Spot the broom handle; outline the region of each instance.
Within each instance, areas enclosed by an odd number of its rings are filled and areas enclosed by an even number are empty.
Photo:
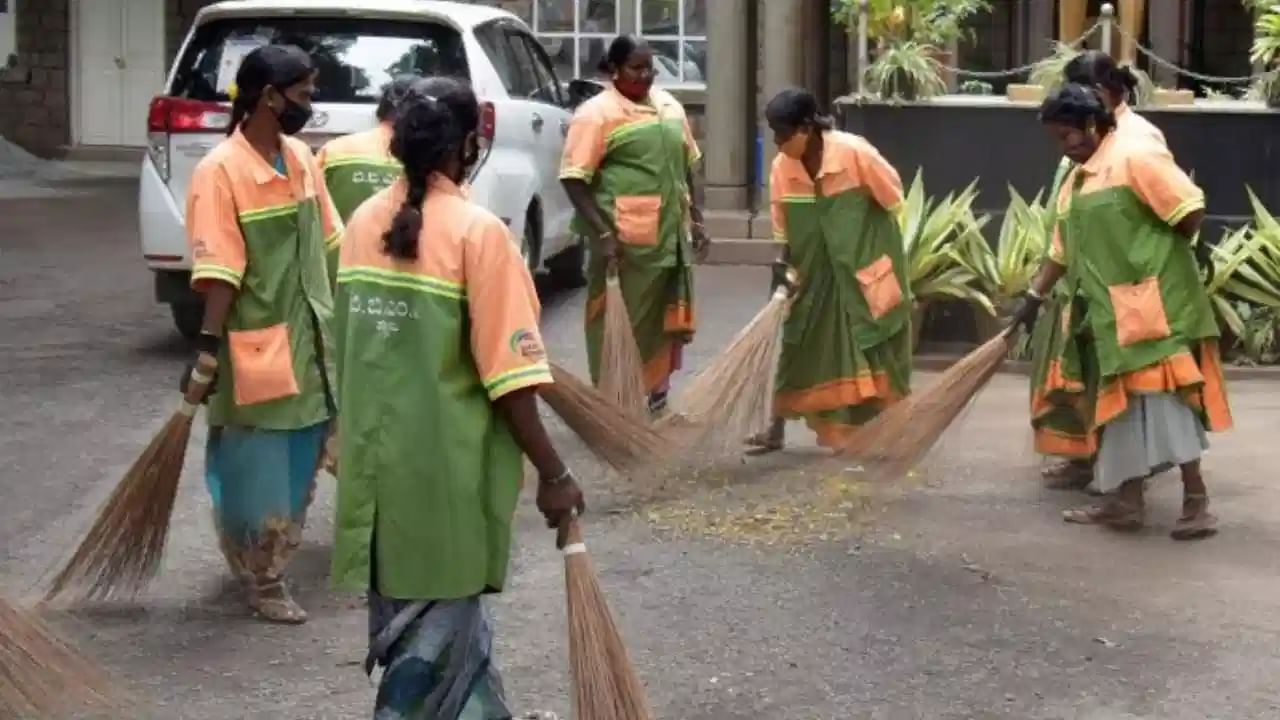
[[[209,387],[212,383],[218,366],[217,358],[209,353],[200,353],[191,374],[191,378],[183,397],[183,401],[179,410],[182,414],[193,416],[200,403],[204,400]]]
[[[584,553],[586,550],[580,525],[577,520],[577,515],[576,511],[563,520],[557,528],[557,545],[566,556],[576,554]]]

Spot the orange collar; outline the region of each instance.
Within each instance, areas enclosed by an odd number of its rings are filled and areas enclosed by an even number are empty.
[[[237,129],[230,138],[240,154],[246,157],[244,161],[250,164],[255,182],[261,185],[285,178],[273,167],[267,161],[247,139],[241,130]],[[285,137],[281,137],[281,153],[287,167],[292,171],[295,165]]]

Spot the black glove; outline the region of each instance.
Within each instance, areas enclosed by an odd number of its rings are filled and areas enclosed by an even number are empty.
[[[1201,237],[1194,245],[1193,251],[1198,264],[1205,274],[1205,285],[1211,284],[1215,277],[1216,270],[1213,258],[1213,246]]]
[[[771,266],[771,281],[770,292],[771,294],[780,287],[788,284],[787,271],[789,267],[787,263],[783,262],[774,262]]]
[[[192,359],[187,363],[179,382],[179,389],[184,395],[187,391],[199,357],[203,354],[208,354],[217,357],[222,339],[202,332],[195,341],[196,352]],[[218,375],[215,370],[201,403],[207,403],[207,399],[216,391]]]
[[[1029,291],[1023,294],[1020,304],[1011,317],[1010,329],[1022,326],[1028,334],[1032,333],[1041,307],[1045,299],[1034,295]]]

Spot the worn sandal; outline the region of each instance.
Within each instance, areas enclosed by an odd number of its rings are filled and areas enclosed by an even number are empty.
[[[249,604],[259,617],[269,622],[281,624],[299,625],[308,621],[308,614],[292,598],[282,579],[255,586]]]
[[[1134,507],[1115,500],[1106,503],[1067,510],[1063,512],[1064,522],[1086,525],[1100,525],[1117,531],[1131,531],[1141,529],[1145,523],[1145,512],[1143,507]]]
[[[1186,495],[1184,499],[1182,515],[1177,522],[1170,536],[1175,540],[1184,541],[1202,539],[1210,537],[1217,533],[1217,518],[1207,511],[1209,503],[1207,495]]]
[[[769,432],[763,432],[749,437],[744,440],[744,444],[748,446],[745,454],[753,457],[760,456],[780,451],[784,448],[784,442]]]

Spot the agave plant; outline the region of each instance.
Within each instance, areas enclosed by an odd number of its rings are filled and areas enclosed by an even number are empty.
[[[982,291],[979,272],[974,269],[986,263],[977,249],[979,243],[990,254],[981,232],[989,217],[976,218],[972,206],[977,197],[976,181],[958,194],[949,194],[937,201],[927,197],[921,173],[918,172],[909,188],[900,220],[907,262],[907,279],[916,308],[921,311],[931,302],[946,299],[957,299],[973,304],[994,315],[995,309],[991,299]]]
[[[1255,37],[1250,56],[1251,62],[1270,67],[1280,55],[1280,3],[1275,3],[1266,9],[1259,8],[1259,14],[1255,26]]]
[[[932,97],[946,93],[947,88],[942,76],[942,67],[935,56],[937,52],[932,46],[912,41],[890,44],[882,48],[876,60],[865,70],[869,87],[883,100],[912,100]]]
[[[975,246],[965,256],[967,262],[972,262],[971,268],[977,273],[983,289],[997,305],[1003,305],[1025,293],[1041,264],[1048,244],[1048,232],[1045,207],[1039,193],[1028,203],[1011,185],[1009,189],[1011,201],[1002,223],[995,252],[985,252]],[[988,248],[985,239],[977,238],[983,248]]]
[[[1260,307],[1280,307],[1280,223],[1265,207],[1253,191],[1249,188],[1248,193],[1254,212],[1254,226],[1247,230],[1248,236],[1244,258],[1240,260],[1234,272],[1229,274],[1222,282],[1220,292]],[[1219,248],[1216,254],[1224,253],[1223,249]]]

